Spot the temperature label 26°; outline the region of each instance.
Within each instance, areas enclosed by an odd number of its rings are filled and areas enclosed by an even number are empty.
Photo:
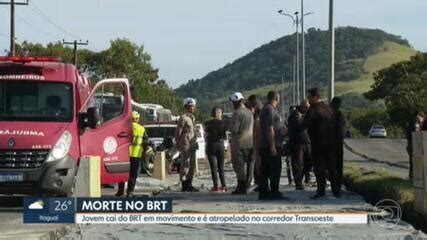
[[[75,198],[24,198],[24,223],[35,223],[39,224],[41,223],[50,224],[73,223],[75,222]]]

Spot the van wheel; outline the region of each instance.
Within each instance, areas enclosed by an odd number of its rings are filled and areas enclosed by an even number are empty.
[[[77,174],[75,174],[73,180],[72,185],[71,183],[70,189],[66,192],[68,193],[62,194],[59,196],[61,197],[74,197],[76,185],[77,178]]]

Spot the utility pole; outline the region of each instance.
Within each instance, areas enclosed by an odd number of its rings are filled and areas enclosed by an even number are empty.
[[[306,81],[305,62],[305,43],[304,24],[304,5],[303,0],[301,0],[301,20],[302,38],[302,89],[303,99],[307,98],[306,97]]]
[[[296,58],[297,57],[293,56],[293,82],[292,86],[293,92],[292,90],[293,94],[293,105],[296,105],[296,84],[295,86],[296,80]]]
[[[296,24],[296,72],[297,90],[297,102],[301,101],[300,100],[300,78],[299,55],[299,24],[298,11],[293,14],[295,14]]]
[[[29,5],[28,0],[25,2],[15,2],[15,0],[10,0],[10,2],[0,2],[0,5],[10,5],[10,12],[11,10],[10,17],[10,54],[11,56],[15,56],[16,49],[15,48],[15,5]]]
[[[284,73],[282,73],[281,78],[281,105],[280,103],[281,107],[281,114],[283,118],[285,116],[284,101]]]
[[[335,40],[334,21],[334,17],[333,13],[334,7],[334,0],[330,0],[329,3],[329,33],[330,37],[329,50],[330,50],[329,75],[330,79],[329,80],[329,92],[328,90],[329,95],[328,96],[330,102],[334,96],[334,81],[335,61]]]
[[[88,45],[89,43],[88,41],[84,42],[75,40],[72,42],[66,42],[63,38],[63,44],[69,45],[73,45],[73,62],[76,67],[77,65],[77,61],[78,63],[77,56],[77,46],[80,45]]]

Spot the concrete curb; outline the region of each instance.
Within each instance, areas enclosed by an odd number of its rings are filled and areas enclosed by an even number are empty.
[[[405,169],[409,169],[408,167],[400,164],[392,163],[386,161],[380,160],[376,158],[370,157],[364,154],[359,152],[353,148],[345,141],[344,140],[344,145],[348,150],[354,154],[366,159],[367,160],[378,163],[385,164],[389,165],[389,166],[401,168]]]

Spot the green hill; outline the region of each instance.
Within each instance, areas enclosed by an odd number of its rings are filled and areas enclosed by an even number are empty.
[[[292,80],[292,69],[296,34],[280,38],[262,46],[218,70],[212,72],[200,79],[192,80],[175,90],[182,97],[190,96],[197,97],[200,103],[205,103],[214,101],[218,103],[235,90],[247,93],[257,93],[263,95],[270,89],[280,90],[281,77],[283,72],[287,83],[285,87],[287,98],[291,97],[289,84]],[[341,27],[336,29],[336,94],[344,94],[352,92],[360,93],[368,90],[373,81],[372,73],[393,63],[408,59],[417,52],[410,47],[409,43],[399,36],[393,35],[377,29],[364,29],[352,27]],[[316,86],[321,88],[326,85],[328,74],[328,31],[311,28],[306,32],[306,70],[307,88]]]
[[[407,46],[395,43],[395,42],[386,41],[383,46],[378,49],[377,53],[370,56],[364,61],[363,68],[365,73],[360,76],[357,80],[346,82],[337,82],[335,86],[335,90],[337,95],[343,95],[351,92],[362,93],[369,91],[374,81],[373,77],[373,73],[384,68],[388,67],[393,64],[402,61],[409,60],[411,56],[415,55],[417,52],[416,50]]]

